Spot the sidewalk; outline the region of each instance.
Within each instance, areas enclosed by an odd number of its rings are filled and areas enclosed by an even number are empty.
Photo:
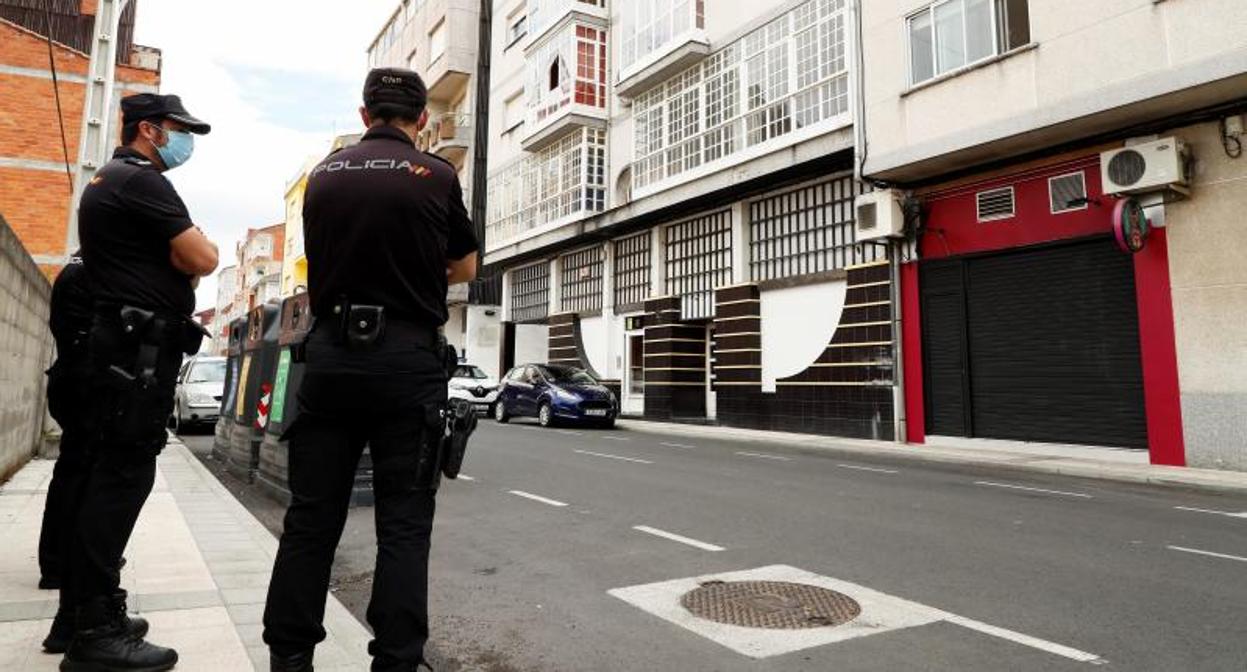
[[[755,443],[770,443],[805,449],[834,451],[838,453],[940,463],[994,467],[1025,472],[1034,472],[1113,481],[1179,487],[1228,494],[1247,494],[1247,473],[1241,472],[1150,465],[1146,452],[1121,449],[938,437],[928,437],[927,444],[898,444],[891,442],[849,439],[805,434],[633,420],[619,420],[619,427],[632,431]]]
[[[159,459],[156,483],[126,552],[128,563],[122,574],[122,586],[130,592],[130,611],[143,614],[151,623],[151,641],[179,650],[178,672],[267,671],[268,653],[261,640],[261,617],[277,541],[180,442],[172,440]],[[56,591],[38,591],[37,545],[43,505],[54,462],[35,459],[0,489],[0,620],[0,670],[56,670],[62,657],[42,653],[40,645],[56,609]],[[316,667],[318,671],[368,670],[370,659],[365,652],[370,633],[331,594],[324,619],[329,638],[316,649]]]

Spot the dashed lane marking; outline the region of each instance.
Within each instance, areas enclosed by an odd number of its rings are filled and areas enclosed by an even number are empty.
[[[517,490],[510,490],[509,493],[527,499],[556,507],[565,507],[569,505],[567,503],[526,492]]]
[[[976,481],[975,485],[1032,492],[1055,495],[1087,499],[1091,499],[1094,497],[1088,494],[1037,488],[1001,483],[986,481]]]
[[[475,478],[464,474],[459,474],[456,479],[459,480],[471,482],[476,480]]]
[[[666,447],[682,449],[693,449],[697,447],[695,446],[686,444],[674,443],[661,443],[660,445]]]
[[[579,436],[583,435],[580,432],[568,430],[555,430],[560,434],[568,436]]]
[[[642,525],[640,526],[634,526],[633,529],[642,532],[673,541],[711,552],[720,552],[726,550],[725,548],[720,546],[701,541],[652,527]]]
[[[585,455],[622,461],[644,464],[653,464],[652,461],[641,459],[583,450],[574,450],[575,453]]]
[[[780,456],[749,452],[739,451],[735,455],[757,458],[774,460],[779,461],[791,461],[791,458]]]
[[[611,436],[608,435],[600,437],[605,440],[618,441],[630,441],[631,439],[625,437]]]
[[[898,474],[899,470],[895,470],[863,466],[844,464],[838,464],[837,466],[841,468],[860,471],[888,474]]]
[[[1170,545],[1166,547],[1170,550],[1187,553],[1217,558],[1242,562],[1247,562],[1247,557],[1243,557],[1203,550]]]
[[[1243,519],[1247,519],[1247,512],[1243,512],[1239,513],[1190,507],[1176,506],[1175,509],[1184,511],[1210,514]]]

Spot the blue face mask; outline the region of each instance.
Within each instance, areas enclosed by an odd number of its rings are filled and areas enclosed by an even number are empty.
[[[165,129],[167,140],[165,146],[156,148],[167,169],[171,170],[184,164],[191,158],[194,148],[194,138],[191,133],[182,131],[174,131]]]

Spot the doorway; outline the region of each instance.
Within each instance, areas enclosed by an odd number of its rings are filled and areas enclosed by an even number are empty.
[[[642,415],[644,411],[645,371],[644,336],[642,332],[625,334],[627,345],[625,359],[625,373],[622,389],[621,412],[626,415]]]

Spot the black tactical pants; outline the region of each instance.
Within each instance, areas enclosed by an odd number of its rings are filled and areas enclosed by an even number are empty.
[[[38,550],[38,560],[43,580],[55,584],[60,584],[69,540],[70,517],[77,509],[76,502],[88,472],[87,432],[86,421],[89,416],[89,396],[84,392],[88,377],[85,352],[67,352],[72,349],[65,346],[48,375],[47,395],[49,412],[62,428],[58,457],[48,489],[42,521]]]
[[[156,458],[168,439],[164,426],[172,407],[175,381],[182,354],[174,337],[168,337],[156,357],[155,378],[145,386],[119,376],[114,370],[133,372],[139,359],[139,344],[129,341],[114,318],[98,316],[92,328],[90,351],[91,364],[87,391],[92,399],[89,435],[85,442],[85,470],[69,515],[70,533],[63,569],[61,605],[75,607],[97,598],[110,597],[120,592],[119,563],[142,508],[152,488],[156,469]]]
[[[432,336],[391,326],[384,342],[374,350],[360,352],[334,345],[326,333],[314,332],[309,338],[305,376],[299,394],[300,414],[286,434],[289,440],[289,483],[292,496],[270,584],[264,618],[264,640],[276,654],[287,655],[311,649],[327,636],[322,625],[333,558],[345,524],[357,463],[366,444],[372,456],[378,550],[372,596],[366,617],[376,636],[368,648],[374,658],[372,670],[413,670],[422,659],[428,635],[427,593],[430,538],[435,507],[436,467],[432,446],[438,431],[436,411],[446,400],[446,373]]]

